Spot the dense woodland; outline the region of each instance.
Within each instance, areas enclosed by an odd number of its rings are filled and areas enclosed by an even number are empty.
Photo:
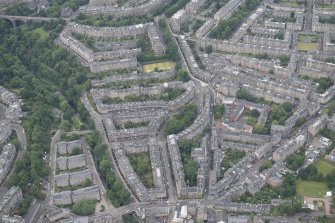
[[[26,130],[28,145],[28,152],[24,154],[22,158],[15,163],[14,172],[10,177],[8,181],[8,186],[17,185],[21,187],[24,193],[25,197],[19,209],[19,214],[23,214],[34,196],[39,199],[45,198],[40,182],[46,180],[49,174],[49,167],[43,160],[44,153],[48,153],[50,145],[51,133],[51,129],[57,129],[59,124],[63,122],[63,127],[68,128],[73,125],[73,116],[78,115],[86,126],[82,127],[94,128],[94,124],[90,118],[88,113],[80,102],[80,92],[89,88],[89,83],[86,77],[88,72],[86,68],[82,67],[78,61],[66,51],[54,45],[54,40],[62,29],[65,24],[61,21],[56,21],[49,23],[35,23],[20,25],[14,29],[8,21],[0,20],[0,28],[2,35],[0,35],[0,84],[19,95],[25,103],[23,110],[28,114],[27,118],[23,120],[23,125]],[[63,121],[53,115],[52,108],[58,108],[62,113]]]
[[[6,14],[15,15],[20,15],[27,16],[27,15],[43,17],[59,17],[61,16],[61,12],[64,8],[68,7],[72,9],[73,11],[77,10],[80,6],[88,4],[89,0],[52,0],[54,1],[50,1],[50,5],[48,9],[46,10],[38,10],[37,8],[33,9],[29,8],[27,3],[19,3],[9,7],[6,10]]]

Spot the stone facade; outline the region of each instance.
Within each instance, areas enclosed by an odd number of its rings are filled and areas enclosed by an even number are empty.
[[[85,154],[80,154],[82,155],[78,155],[74,156],[57,158],[57,165],[60,170],[69,170],[78,168],[85,167],[87,163],[86,162],[86,158]]]
[[[171,28],[173,32],[178,33],[180,32],[181,28],[183,23],[187,21],[188,17],[187,13],[186,13],[185,9],[181,9],[178,11],[171,17],[170,22]]]
[[[0,185],[4,182],[7,176],[10,172],[12,168],[17,152],[15,146],[11,144],[6,144],[2,149],[0,156]]]
[[[101,198],[99,187],[95,186],[90,186],[92,187],[87,187],[83,188],[73,191],[67,191],[56,193],[53,195],[52,200],[55,205],[69,205],[75,203],[76,203],[81,200],[100,200]]]
[[[65,142],[61,142],[57,143],[57,151],[60,155],[71,154],[73,150],[73,149],[78,148],[82,150],[82,141],[80,140],[73,140],[75,141]]]
[[[10,189],[4,196],[1,200],[0,203],[0,214],[3,215],[10,215],[13,210],[15,209],[18,204],[23,198],[22,192],[20,188],[16,186],[14,186],[10,188]]]
[[[55,184],[58,188],[59,187],[76,186],[81,185],[84,181],[88,179],[91,181],[93,181],[92,175],[90,170],[83,170],[85,171],[70,173],[68,175],[68,173],[57,175],[55,177]]]
[[[285,160],[285,159],[296,151],[302,146],[303,146],[306,141],[306,136],[304,135],[298,135],[300,136],[293,137],[285,144],[277,149],[276,150],[273,154],[273,160],[276,161],[276,162]]]
[[[115,18],[120,18],[126,16],[136,16],[149,14],[153,12],[159,7],[163,5],[168,1],[166,0],[151,0],[146,3],[135,7],[122,8],[122,11],[120,8],[112,6],[108,6],[92,5],[81,6],[78,11],[80,14],[80,12],[93,15],[104,14],[113,16]]]

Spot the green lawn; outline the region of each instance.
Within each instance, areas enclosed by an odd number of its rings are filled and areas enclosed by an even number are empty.
[[[323,159],[322,159],[316,163],[316,167],[318,171],[318,172],[323,174],[323,176],[325,176],[334,170],[335,170],[335,165],[334,165],[327,161]]]
[[[158,70],[168,70],[174,67],[176,63],[172,61],[165,61],[167,62],[162,62],[150,64],[143,65],[143,69],[145,73],[147,73],[154,72],[155,68],[158,68]]]
[[[297,47],[298,50],[301,51],[316,51],[317,49],[317,44],[315,43],[310,43],[298,42]]]
[[[313,197],[317,198],[317,197],[321,198],[325,196],[327,191],[329,190],[326,183],[321,182],[307,181],[297,181],[296,187],[297,191],[297,192],[300,196],[304,196]]]

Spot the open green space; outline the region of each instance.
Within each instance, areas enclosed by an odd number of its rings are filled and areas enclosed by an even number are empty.
[[[175,134],[179,133],[180,132],[185,129],[193,123],[197,116],[197,108],[196,104],[192,103],[191,103],[181,107],[180,111],[176,114],[175,114],[166,121],[164,128],[166,135]]]
[[[301,196],[313,197],[318,198],[322,198],[327,194],[325,193],[329,190],[326,183],[322,182],[307,181],[303,181],[299,180],[296,184],[297,193]]]
[[[172,68],[176,65],[176,63],[172,61],[164,61],[166,62],[162,62],[147,64],[143,65],[143,69],[145,73],[150,73],[156,71],[163,71],[168,70]]]
[[[320,173],[324,176],[325,176],[329,174],[333,171],[335,170],[335,165],[324,159],[319,160],[316,164],[316,167],[318,171],[318,173]]]
[[[152,170],[151,162],[150,158],[149,153],[139,153],[137,154],[133,154],[128,156],[130,163],[132,166],[137,175],[139,176],[145,187],[150,188],[151,188],[154,186]]]
[[[199,148],[200,146],[201,138],[201,134],[191,139],[181,139],[178,143],[181,156],[182,163],[184,168],[185,177],[185,181],[188,186],[196,186],[197,167],[196,162],[192,159],[191,154],[192,148]]]
[[[317,49],[317,44],[315,43],[310,43],[298,42],[297,45],[297,50],[300,51],[316,51]]]
[[[71,208],[74,213],[81,216],[86,216],[94,214],[95,210],[96,203],[99,201],[93,200],[81,200],[72,206],[72,208]]]
[[[319,21],[320,23],[324,23],[335,24],[335,16],[333,15],[331,16],[326,16],[322,17],[322,16],[319,17]]]

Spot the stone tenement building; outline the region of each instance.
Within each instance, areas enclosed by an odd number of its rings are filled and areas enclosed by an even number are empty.
[[[320,131],[321,130],[328,124],[329,119],[327,115],[324,115],[319,118],[313,123],[308,127],[308,132],[314,136],[316,136]]]
[[[245,0],[233,0],[228,2],[214,15],[214,19],[219,20],[224,19],[232,14],[237,9],[239,5],[244,3]]]
[[[187,63],[189,67],[192,74],[197,78],[203,81],[208,82],[211,80],[212,76],[211,74],[207,72],[200,69],[199,66],[194,57],[192,51],[185,38],[183,37],[185,36],[181,36],[179,37],[178,38],[178,42],[179,41],[182,52],[184,55]]]
[[[80,58],[81,62],[85,65],[88,64],[92,72],[99,72],[107,70],[121,69],[128,68],[132,68],[137,66],[136,58],[135,57],[141,53],[141,49],[123,49],[115,51],[93,52],[93,50],[88,48],[83,44],[79,41],[72,37],[72,35],[68,32],[62,32],[59,37],[59,42],[73,53]],[[135,61],[132,63],[130,62]]]
[[[171,28],[174,33],[179,33],[183,24],[184,23],[188,20],[188,16],[186,11],[184,10],[186,9],[181,9],[178,11],[171,17],[170,22]]]
[[[333,15],[335,15],[335,12],[326,12],[316,13],[314,9],[314,13],[312,19],[312,31],[317,32],[334,32],[335,30],[335,25],[333,24],[326,23],[322,23],[318,20],[320,20],[320,17],[327,18]]]
[[[278,4],[274,3],[274,1],[272,0],[267,0],[264,4],[266,8],[267,8],[279,11],[285,11],[289,12],[304,13],[305,11],[305,7],[303,5],[301,6],[294,7],[282,6]]]
[[[204,129],[208,126],[209,126],[211,114],[211,96],[210,91],[207,87],[205,90],[205,99],[204,106],[201,113],[196,119],[191,126],[187,128],[183,131],[177,134],[177,138],[180,139],[186,138],[187,139],[191,139],[203,132]]]
[[[0,122],[0,146],[2,146],[6,143],[10,136],[12,132],[12,130],[9,122],[4,120]]]
[[[2,149],[0,156],[0,186],[4,182],[7,176],[10,172],[12,168],[17,152],[15,146],[11,144],[6,144]]]
[[[187,186],[185,180],[185,176],[182,162],[178,144],[178,139],[176,135],[169,135],[167,143],[172,166],[173,175],[175,180],[177,193],[177,197],[184,199],[192,199],[201,198],[203,195],[205,185],[205,181],[204,177],[207,172],[207,137],[203,138],[201,145],[201,148],[194,148],[192,154],[193,154],[192,158],[196,161],[197,165],[197,185],[192,187]]]
[[[153,50],[156,55],[164,54],[165,52],[165,47],[160,38],[156,29],[155,25],[152,22],[148,27],[148,31],[147,29],[149,39]]]
[[[73,191],[66,191],[58,193],[55,193],[52,198],[53,203],[56,205],[70,205],[74,203],[76,203],[81,200],[99,200],[101,199],[99,187],[97,186],[90,186],[92,187],[87,187],[83,188]]]
[[[202,48],[205,48],[212,45],[213,51],[218,51],[234,53],[251,54],[266,54],[274,56],[278,56],[283,55],[289,56],[291,54],[290,50],[286,49],[278,48],[272,48],[263,46],[247,44],[239,43],[235,43],[227,41],[216,40],[210,39],[204,39],[200,40],[197,40],[197,44],[198,42]]]
[[[209,33],[210,30],[216,25],[216,21],[214,19],[210,19],[206,21],[203,26],[198,29],[200,30],[197,30],[195,34],[196,38],[200,39],[202,38]]]
[[[259,45],[267,47],[276,48],[284,48],[289,49],[291,42],[291,35],[293,35],[289,32],[286,32],[283,40],[277,39],[268,38],[249,36],[244,36],[243,38],[243,42],[246,44],[255,45]]]
[[[98,73],[110,70],[130,69],[138,67],[137,66],[137,59],[135,58],[132,58],[128,59],[123,59],[110,61],[100,62],[94,62],[89,65],[91,72],[96,73]]]
[[[7,120],[14,122],[17,122],[21,116],[22,116],[21,111],[22,100],[18,98],[15,94],[0,86],[0,103],[2,103],[7,106],[7,108],[5,112],[5,116]]]
[[[15,209],[18,204],[23,198],[22,192],[20,188],[16,186],[14,186],[10,188],[10,189],[0,200],[0,215],[10,215],[14,209]]]
[[[83,149],[83,145],[81,140],[73,140],[75,141],[65,142],[61,142],[57,143],[57,151],[60,155],[71,154],[75,148]]]
[[[147,30],[151,23],[140,24],[128,26],[114,27],[96,27],[85,25],[78,24],[73,22],[71,22],[67,25],[66,30],[83,35],[87,37],[92,37],[98,39],[103,39],[112,38],[116,39],[127,38],[136,38],[144,35],[147,34]]]
[[[87,169],[88,170],[80,171],[82,172],[67,173],[56,175],[54,181],[55,179],[55,184],[57,187],[61,187],[76,186],[80,185],[87,180],[93,181],[92,175],[91,171]]]
[[[189,102],[194,98],[195,90],[195,84],[191,81],[184,83],[176,81],[177,82],[169,82],[164,84],[160,84],[153,87],[139,87],[128,89],[119,90],[99,89],[91,89],[90,92],[96,105],[99,112],[102,113],[107,113],[112,112],[113,114],[117,114],[125,111],[130,112],[146,111],[154,109],[156,110],[159,109],[167,110],[170,112],[174,112],[179,110],[181,106]],[[104,104],[103,99],[110,96],[114,97],[117,95],[123,96],[134,94],[139,95],[143,95],[148,94],[153,95],[158,93],[162,93],[166,87],[178,88],[187,90],[180,96],[173,100],[167,102],[167,101],[156,100],[154,101],[128,102],[117,104]]]
[[[204,0],[192,0],[186,4],[185,9],[188,12],[186,13],[194,14],[204,5],[206,1]]]
[[[86,156],[85,154],[81,154],[79,155],[67,157],[63,157],[57,158],[57,167],[61,170],[69,170],[78,168],[85,167],[87,163],[86,160]]]
[[[122,82],[131,81],[141,80],[156,79],[164,80],[165,79],[169,79],[173,77],[176,73],[176,72],[175,68],[173,68],[168,70],[160,72],[144,73],[132,73],[128,74],[114,75],[106,77],[99,79],[91,80],[91,84],[93,88],[102,87],[110,83]]]
[[[150,14],[154,12],[157,8],[165,4],[168,0],[150,0],[150,1],[144,4],[135,7],[123,8],[122,9],[117,7],[111,6],[93,6],[91,5],[81,6],[78,11],[80,13],[90,14],[92,15],[105,14],[113,16],[115,18],[120,18],[126,16],[136,16]]]
[[[323,51],[331,52],[335,52],[335,33],[333,32],[325,32],[324,34],[323,47]]]
[[[139,200],[144,201],[155,200],[160,199],[166,197],[166,189],[162,182],[160,170],[163,170],[160,168],[157,173],[157,168],[154,176],[154,182],[157,183],[154,188],[146,188],[138,176],[135,172],[122,148],[121,149],[120,144],[114,144],[113,150],[119,166],[121,172],[126,181],[130,188],[135,194]],[[150,158],[153,163],[153,159],[158,158],[156,154]],[[151,151],[151,156],[156,151]],[[158,161],[154,161],[155,164]]]
[[[300,135],[295,137],[294,137],[290,140],[284,145],[278,148],[273,154],[273,160],[276,161],[276,162],[285,160],[286,158],[295,152],[302,146],[303,146],[306,141],[306,136],[304,135]]]

